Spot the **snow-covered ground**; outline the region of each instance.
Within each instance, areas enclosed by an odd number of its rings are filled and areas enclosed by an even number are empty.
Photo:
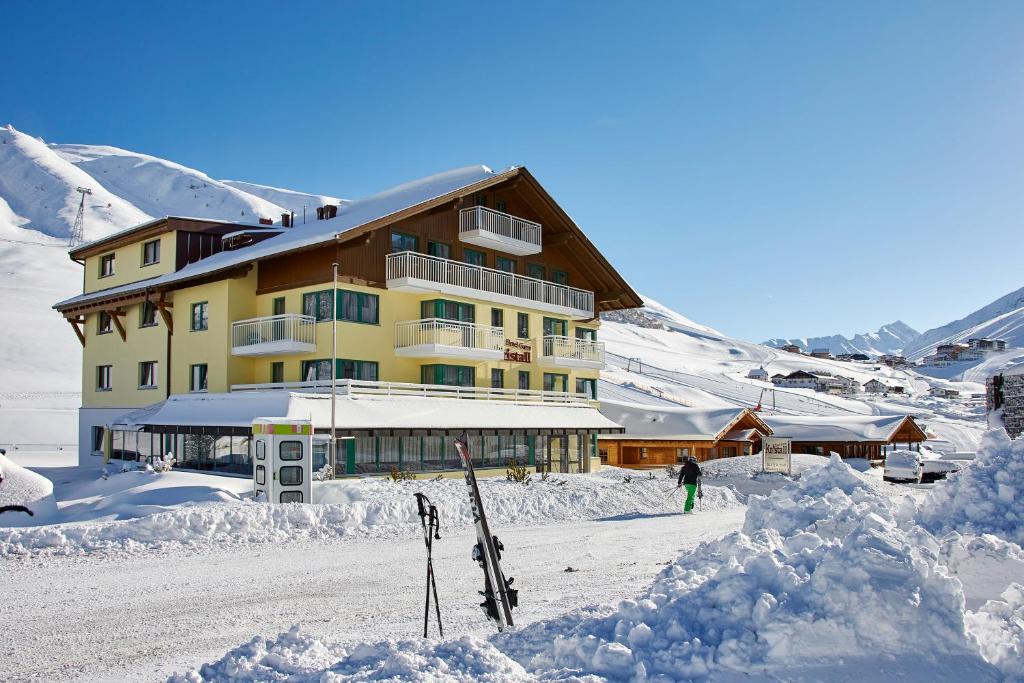
[[[935,496],[919,504],[909,497],[886,495],[885,487],[833,457],[817,467],[807,467],[789,484],[764,497],[752,498],[741,529],[682,552],[635,595],[615,603],[599,603],[484,639],[452,633],[449,641],[323,637],[300,625],[268,637],[261,634],[174,681],[237,680],[594,680],[666,681],[671,680],[834,680],[987,681],[1020,680],[1024,673],[1024,588],[1021,584],[1024,550],[1012,542],[953,521],[943,536],[932,535],[930,518],[946,503],[942,493],[972,488],[976,500],[994,500],[985,510],[1006,520],[999,530],[1013,535],[1020,530],[1020,519],[1006,514],[1017,501],[1000,498],[1001,487],[1024,484],[1024,476],[1016,466],[1009,481],[963,473],[935,487]],[[1021,459],[1022,451],[990,438],[979,456],[979,473]]]

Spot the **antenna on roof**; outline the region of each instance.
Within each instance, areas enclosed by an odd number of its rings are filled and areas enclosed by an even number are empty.
[[[84,204],[86,195],[92,195],[92,190],[88,188],[78,187],[75,190],[81,194],[81,199],[77,214],[69,238],[69,246],[73,247],[84,242]]]

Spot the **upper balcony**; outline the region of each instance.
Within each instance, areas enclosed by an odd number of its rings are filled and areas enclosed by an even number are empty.
[[[482,247],[522,256],[540,253],[542,249],[541,234],[541,224],[523,219],[506,213],[479,206],[460,210],[460,228],[459,237],[461,241]]]
[[[504,332],[502,328],[457,321],[433,318],[398,322],[395,327],[395,356],[430,358],[454,358],[485,361],[501,360],[504,356]]]
[[[516,274],[408,251],[388,255],[386,267],[387,288],[395,290],[417,292],[435,292],[543,311],[576,319],[589,319],[594,317],[594,293]]]
[[[604,343],[590,340],[561,336],[549,335],[541,338],[538,364],[556,367],[598,369],[604,368],[605,352]]]
[[[243,320],[232,323],[232,356],[264,356],[314,352],[316,348],[316,319],[311,316],[295,314],[284,314]]]

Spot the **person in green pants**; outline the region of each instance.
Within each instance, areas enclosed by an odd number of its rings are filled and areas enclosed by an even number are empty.
[[[677,488],[686,487],[687,494],[684,507],[684,514],[692,514],[694,503],[694,499],[702,473],[695,456],[688,456],[680,471],[677,484]]]

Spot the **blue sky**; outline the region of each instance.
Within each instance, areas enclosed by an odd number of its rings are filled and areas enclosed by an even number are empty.
[[[922,330],[963,315],[1024,284],[1019,267],[1000,258],[1024,248],[1024,3],[751,2],[665,3],[187,3],[13,3],[4,11],[0,121],[51,141],[113,145],[165,157],[217,176],[355,197],[425,174],[471,163],[527,165],[638,290],[699,321],[745,339],[861,332],[899,318]]]

